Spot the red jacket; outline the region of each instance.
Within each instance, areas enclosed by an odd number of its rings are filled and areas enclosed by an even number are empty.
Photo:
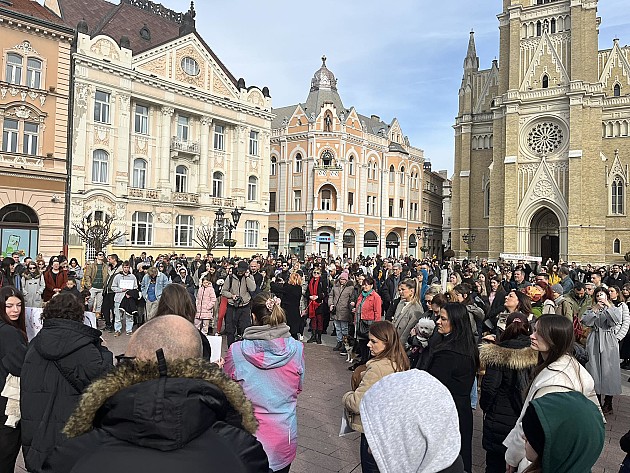
[[[44,276],[45,288],[43,292],[43,301],[46,302],[50,300],[55,294],[54,289],[63,289],[66,285],[68,278],[67,271],[62,270],[57,274],[56,282],[52,275],[51,270],[49,270],[44,272]]]
[[[361,308],[361,319],[364,320],[380,321],[382,317],[382,302],[381,298],[374,289],[367,297]],[[363,299],[362,293],[360,294],[356,303],[357,311]]]

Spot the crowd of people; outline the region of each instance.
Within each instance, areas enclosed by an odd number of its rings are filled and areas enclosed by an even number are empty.
[[[472,472],[473,409],[483,409],[483,445],[486,455],[486,472],[589,471],[603,449],[605,416],[612,415],[614,396],[621,394],[621,369],[630,367],[630,287],[628,266],[595,267],[553,262],[533,268],[524,261],[490,263],[486,260],[452,262],[380,257],[338,258],[255,255],[247,259],[181,254],[149,256],[145,253],[125,259],[101,251],[83,267],[61,254],[48,258],[5,257],[0,275],[0,470],[10,472],[21,447],[28,471],[104,471],[123,464],[104,457],[97,445],[109,442],[115,451],[125,452],[125,442],[131,443],[126,469],[155,464],[156,471],[170,471],[167,465],[191,465],[221,454],[231,467],[222,471],[288,472],[297,451],[297,401],[305,375],[303,342],[321,345],[324,333],[336,336],[333,350],[353,360],[351,389],[341,400],[349,428],[361,433],[360,455],[363,472],[416,471]],[[414,383],[413,396],[442,391],[440,419],[422,414],[407,417],[408,425],[387,421],[402,416],[401,396],[390,395],[406,383]],[[116,336],[129,335],[129,349],[116,360],[104,344],[99,328],[85,325],[85,311],[93,312],[100,327]],[[25,312],[26,307],[42,309],[43,329],[31,340],[26,339]],[[407,438],[415,433],[422,454],[384,444],[389,434]],[[211,363],[210,335],[225,335],[227,354],[216,363]],[[585,412],[585,421],[576,423],[571,409]],[[201,441],[215,441],[214,448],[203,452]],[[438,455],[438,443],[450,443],[443,456]]]

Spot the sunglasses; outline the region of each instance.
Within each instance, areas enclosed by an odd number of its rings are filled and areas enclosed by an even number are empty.
[[[29,269],[37,269],[37,266],[29,266]]]

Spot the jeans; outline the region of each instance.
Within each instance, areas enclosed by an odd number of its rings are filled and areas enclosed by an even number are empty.
[[[123,314],[126,314],[126,322],[125,326],[127,334],[131,334],[133,328],[134,322],[133,315],[126,312],[119,307],[120,303],[115,301],[114,307],[115,319],[114,326],[114,330],[119,333],[122,329],[122,320]]]
[[[103,289],[92,288],[90,290],[90,296],[89,305],[92,309],[92,311],[96,313],[100,313],[103,300]]]
[[[346,335],[347,337],[348,333],[348,322],[346,321],[340,321],[336,320],[332,322],[334,322],[334,326],[336,331],[336,334],[337,342],[340,343],[342,342],[342,336]]]
[[[476,409],[478,402],[478,383],[476,375],[475,377],[472,388],[470,398],[471,396],[471,407],[472,409]]]
[[[377,465],[373,456],[370,452],[368,443],[365,434],[361,434],[360,449],[361,468],[363,473],[379,473],[378,465]]]

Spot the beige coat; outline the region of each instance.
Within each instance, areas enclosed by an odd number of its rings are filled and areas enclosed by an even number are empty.
[[[388,359],[371,359],[366,364],[366,368],[361,375],[361,381],[358,387],[353,391],[347,392],[342,398],[342,403],[344,407],[344,411],[350,426],[353,430],[363,433],[363,429],[360,416],[360,404],[363,396],[371,386],[387,375],[392,374],[396,371],[392,362]]]

